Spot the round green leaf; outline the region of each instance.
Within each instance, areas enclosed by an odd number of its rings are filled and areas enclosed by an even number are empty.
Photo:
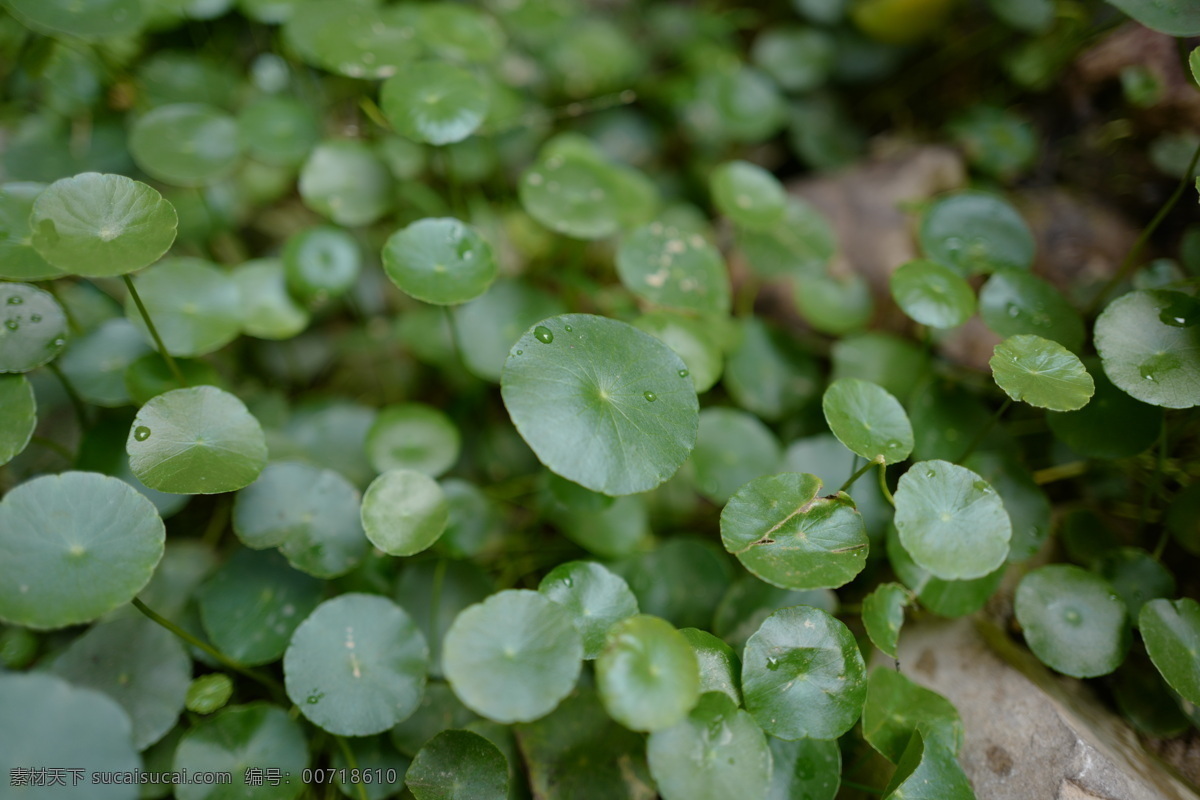
[[[854,378],[843,378],[833,382],[827,389],[822,400],[824,415],[832,433],[852,452],[870,461],[881,460],[883,464],[893,464],[907,459],[912,452],[914,441],[912,426],[902,406],[891,394],[876,384]]]
[[[625,580],[596,562],[573,561],[558,565],[544,577],[538,587],[538,591],[568,611],[582,637],[585,659],[595,659],[604,647],[606,633],[614,623],[638,613],[638,602]]]
[[[898,533],[894,525],[889,525],[886,534],[886,548],[889,562],[899,578],[916,594],[922,605],[936,614],[947,617],[962,617],[980,610],[998,588],[1004,575],[1007,563],[1000,565],[996,570],[981,578],[966,580],[945,580],[938,578],[918,565],[902,546]]]
[[[1073,411],[1084,407],[1095,392],[1094,381],[1078,357],[1056,342],[1033,335],[1019,335],[1008,338],[995,347],[993,356],[989,362],[995,381],[1012,399],[1055,411]]]
[[[366,143],[356,140],[327,140],[315,147],[302,167],[299,179],[299,191],[306,205],[339,225],[351,227],[372,224],[391,209],[393,185],[387,166]]]
[[[756,479],[740,488],[727,503],[720,516],[721,537],[726,550],[736,556],[748,570],[763,580],[782,588],[795,589],[834,588],[848,583],[866,564],[868,540],[864,524],[850,497],[842,492],[830,497],[818,497],[822,481],[812,474],[785,473]]]
[[[443,646],[442,663],[447,679],[457,695],[467,707],[496,722],[506,723],[535,720],[551,712],[574,688],[582,665],[583,648],[581,636],[572,622],[570,612],[537,592],[526,590],[506,590],[460,612],[446,635]]]
[[[0,279],[24,281],[42,280],[61,276],[62,272],[49,264],[32,246],[32,230],[30,218],[35,201],[47,187],[40,183],[15,182],[0,185]]]
[[[227,655],[247,665],[270,663],[282,656],[294,630],[321,600],[322,583],[291,568],[278,555],[238,549],[233,556],[202,585],[197,594],[201,622],[214,645]]]
[[[774,473],[781,457],[781,448],[773,432],[751,414],[731,408],[712,407],[704,410],[699,416],[699,432],[691,464],[694,468],[696,487],[701,494],[716,504],[725,504],[741,486],[756,478]]]
[[[129,149],[137,165],[149,175],[163,182],[180,186],[203,186],[213,183],[229,174],[237,163],[242,150],[240,133],[236,120],[220,109],[197,103],[178,103],[158,107],[138,118],[130,130]]]
[[[71,767],[81,770],[84,781],[97,772],[138,772],[142,767],[142,760],[131,742],[131,725],[127,714],[114,700],[92,689],[75,687],[60,678],[41,672],[0,674],[0,707],[4,707],[6,717],[21,723],[0,726],[0,768],[12,795],[42,796],[54,800],[65,800],[81,794],[78,787],[71,787],[71,772],[65,773],[65,787],[16,787],[13,777],[18,769]],[[137,785],[95,784],[86,787],[87,796],[96,800],[136,800],[139,796]]]
[[[596,661],[596,679],[601,698],[609,716],[627,728],[639,731],[656,731],[670,728],[685,719],[700,697],[699,662],[688,640],[668,622],[658,617],[640,614],[618,622],[609,630],[605,647]]]
[[[911,737],[892,777],[884,791],[884,800],[974,800],[975,794],[954,752],[931,740],[927,744],[922,730],[917,730]]]
[[[1056,671],[1075,677],[1094,677],[1112,672],[1123,661],[1130,642],[1125,605],[1106,579],[1076,566],[1056,564],[1035,569],[1023,576],[1015,595],[1015,612],[1029,647],[1042,662]]]
[[[138,410],[125,445],[133,472],[148,487],[165,492],[185,494],[213,494],[241,489],[256,480],[267,461],[266,441],[261,426],[236,396],[211,385],[170,391],[153,398]]]
[[[288,239],[282,255],[287,286],[295,295],[308,302],[319,302],[342,295],[354,286],[361,268],[361,254],[355,238],[348,232],[332,226],[315,226],[306,229]]]
[[[874,301],[869,283],[860,275],[852,273],[838,276],[822,274],[798,277],[795,281],[795,290],[793,295],[797,308],[806,321],[816,330],[834,336],[841,336],[864,329],[870,322],[874,312]]]
[[[903,548],[921,568],[944,580],[962,580],[984,577],[1005,562],[1012,533],[1010,519],[999,496],[985,480],[971,470],[943,461],[935,460],[915,463],[900,479],[895,495],[896,512],[895,522]]]
[[[701,236],[655,222],[637,229],[623,239],[616,255],[617,270],[623,284],[636,295],[647,301],[658,305],[704,312],[729,313],[731,302],[730,278],[720,251]]]
[[[36,199],[30,218],[33,248],[51,265],[66,272],[87,277],[103,277],[120,275],[140,269],[158,260],[175,240],[178,218],[174,208],[152,187],[123,176],[93,173],[84,173],[54,182]]]
[[[297,569],[320,578],[338,577],[355,567],[366,553],[367,544],[360,517],[360,493],[348,480],[333,470],[296,462],[275,462],[266,466],[256,481],[238,493],[233,506],[232,521],[234,531],[245,545],[257,549],[277,546]]]
[[[554,231],[578,239],[600,239],[615,233],[621,227],[622,213],[619,180],[612,168],[593,156],[568,152],[549,156],[536,163],[522,175],[519,190],[522,207],[537,221]]]
[[[425,62],[408,67],[385,82],[381,90],[381,104],[384,114],[400,134],[413,140],[438,145],[462,141],[468,137],[483,123],[490,105],[488,86],[471,71],[443,62]]]
[[[483,295],[454,309],[454,325],[464,364],[476,376],[496,383],[500,381],[505,360],[511,347],[524,331],[541,320],[564,312],[565,308],[560,300],[554,296],[525,283],[513,280],[500,280],[492,284]]]
[[[271,340],[288,339],[302,332],[309,322],[309,314],[288,293],[283,263],[276,259],[257,259],[245,262],[235,269],[231,276],[240,298],[239,311],[242,332],[250,336]]]
[[[1083,409],[1065,413],[1051,412],[1046,415],[1047,423],[1054,435],[1080,455],[1091,458],[1112,459],[1126,458],[1143,452],[1153,444],[1158,435],[1163,413],[1161,408],[1141,402],[1113,385],[1094,360],[1090,364],[1096,392]]]
[[[485,292],[495,278],[497,269],[490,245],[479,233],[469,226],[454,218],[431,218],[420,220],[393,234],[385,244],[382,257],[385,271],[394,284],[409,295],[425,302],[440,305],[453,305],[477,298]]]
[[[863,710],[863,735],[870,744],[890,761],[899,763],[912,736],[919,729],[927,743],[934,743],[952,753],[958,753],[963,746],[964,728],[958,713],[952,703],[938,693],[919,686],[900,672],[889,667],[878,667],[869,676],[866,699]]]
[[[133,400],[125,378],[131,366],[148,355],[161,361],[144,335],[127,319],[118,317],[108,320],[77,339],[73,339],[57,364],[81,397],[89,403],[107,407],[127,406]],[[169,389],[178,385],[171,374]]]
[[[374,545],[390,555],[405,556],[413,555],[433,545],[444,532],[448,521],[448,505],[440,485],[425,473],[409,469],[394,469],[382,473],[368,487],[363,497],[361,509],[361,522],[367,537]]]
[[[666,310],[660,310],[645,314],[633,320],[634,326],[662,341],[678,354],[685,364],[697,392],[702,393],[710,389],[721,375],[723,367],[723,355],[720,337],[704,319]]]
[[[722,693],[712,692],[703,695],[685,719],[672,727],[650,733],[647,743],[647,756],[650,769],[663,800],[725,800],[732,797],[764,797],[771,779],[772,758],[767,738],[751,716]]]
[[[52,295],[29,284],[0,282],[0,317],[4,321],[0,325],[0,373],[23,373],[49,362],[61,351],[66,342],[67,322],[64,311]]]
[[[26,448],[37,425],[37,407],[33,387],[23,375],[0,375],[0,465],[6,464]]]
[[[177,800],[292,800],[304,790],[306,784],[298,778],[309,763],[308,748],[303,727],[280,708],[262,702],[226,708],[198,722],[185,733],[176,748],[172,769],[176,771],[186,770],[190,777],[205,772],[227,772],[234,778],[229,784],[182,783],[174,787]],[[278,784],[247,768],[267,766],[293,778]]]
[[[166,259],[135,278],[134,285],[167,350],[174,356],[199,356],[215,351],[236,338],[242,327],[242,302],[236,281],[225,271],[213,264],[199,258],[182,257]],[[126,303],[126,316],[146,337],[148,342],[152,340],[139,310],[131,296]]]
[[[1190,598],[1183,598],[1173,601],[1159,598],[1145,603],[1139,615],[1139,628],[1151,660],[1170,686],[1189,702],[1200,706],[1200,604]]]
[[[16,486],[0,502],[0,600],[0,619],[37,629],[58,628],[89,621],[132,599],[148,582],[163,553],[166,529],[152,503],[128,484],[119,479],[88,472],[69,472],[58,475],[39,477]]]
[[[363,736],[386,731],[415,712],[421,700],[428,666],[429,649],[425,638],[406,611],[391,601],[377,595],[349,593],[324,602],[313,611],[295,631],[282,661],[288,695],[305,717],[323,729],[341,736]]]
[[[939,198],[927,211],[921,225],[919,239],[924,254],[931,259],[956,269],[963,276],[1009,268],[1028,269],[1032,263],[1035,246],[1034,238],[1025,222],[1011,205],[997,196],[979,191],[964,191]]]
[[[24,24],[40,33],[52,36],[79,37],[89,39],[136,35],[143,23],[143,8],[139,0],[91,0],[81,3],[70,0],[7,0],[6,5],[11,13]]]
[[[976,305],[975,295],[970,285],[953,269],[937,262],[926,260],[913,260],[902,265],[892,273],[889,280],[891,294],[903,311],[914,321],[930,327],[944,329],[957,327],[965,322],[974,314]]]
[[[980,291],[979,308],[981,318],[991,330],[1002,337],[1031,334],[1057,342],[1072,352],[1080,352],[1085,336],[1084,324],[1080,313],[1050,284],[1022,269],[1005,269],[994,273]]]
[[[188,686],[185,699],[186,708],[190,711],[201,714],[210,714],[224,707],[232,697],[233,689],[233,683],[229,676],[224,673],[210,673],[192,680]]]
[[[417,403],[409,403],[387,407],[381,410],[367,434],[366,449],[372,465],[380,472],[396,469],[411,469],[437,478],[452,467],[458,458],[461,444],[458,430],[448,416],[433,407]]]
[[[761,167],[745,161],[731,161],[717,166],[710,174],[710,186],[717,209],[740,227],[755,230],[770,229],[782,220],[786,211],[787,195],[782,185],[772,174]]]
[[[767,795],[768,800],[834,800],[840,788],[841,766],[841,752],[835,740],[803,739],[788,742],[769,735],[768,742],[773,758],[773,775],[770,789]]]
[[[132,721],[132,741],[137,750],[143,750],[161,738],[174,726],[184,705],[192,670],[191,660],[180,640],[167,630],[140,615],[99,623],[71,643],[51,664],[51,671],[79,687],[91,688],[106,694],[122,706]]]
[[[910,594],[902,585],[890,582],[881,584],[862,601],[862,620],[867,633],[872,643],[879,649],[894,658],[898,658],[897,651],[897,644],[899,633],[904,621],[904,610],[910,599]]]
[[[694,628],[684,628],[679,631],[688,641],[696,655],[700,670],[700,691],[702,695],[708,692],[722,692],[732,700],[737,707],[741,705],[740,679],[741,665],[737,655],[728,644],[710,633]]]
[[[1094,332],[1095,346],[1102,359],[1105,373],[1116,386],[1138,400],[1153,405],[1169,408],[1189,408],[1200,404],[1200,312],[1194,299],[1178,291],[1132,291],[1109,304],[1096,320]]]
[[[239,132],[248,154],[257,160],[267,164],[281,166],[296,166],[302,163],[319,139],[320,127],[312,109],[300,101],[290,97],[274,95],[260,98],[242,108],[238,117]]]
[[[465,730],[448,730],[440,733],[423,746],[414,759],[405,777],[405,782],[416,800],[507,800],[509,779],[507,759],[495,745],[481,735]]]
[[[618,320],[583,314],[570,314],[546,319],[526,332],[514,345],[505,364],[501,386],[504,403],[519,433],[550,470],[587,488],[610,495],[628,494],[650,490],[674,474],[687,458],[696,442],[698,401],[683,360],[660,341]]]
[[[802,605],[781,609],[770,615],[747,642],[743,657],[742,687],[747,709],[767,733],[782,739],[792,740],[802,738],[835,739],[850,729],[860,717],[867,689],[865,665],[855,639],[845,625],[826,612],[811,606]]]

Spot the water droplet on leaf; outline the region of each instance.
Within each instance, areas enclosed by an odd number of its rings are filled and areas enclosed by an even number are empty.
[[[23,303],[23,298],[18,295],[13,295],[8,297],[7,303],[11,305],[19,305]]]
[[[145,441],[151,434],[151,430],[145,426],[137,426],[134,431],[134,438],[138,441]]]
[[[7,328],[10,330],[18,330],[20,326],[18,321],[10,319],[5,323]]]
[[[650,391],[645,391],[643,394],[646,400],[650,402],[653,402],[657,400],[657,397],[655,393]]]
[[[685,369],[678,370],[679,377],[684,378],[689,377],[689,370]]]
[[[534,335],[540,342],[549,344],[553,342],[554,336],[551,330],[544,326],[539,325],[534,330]]]

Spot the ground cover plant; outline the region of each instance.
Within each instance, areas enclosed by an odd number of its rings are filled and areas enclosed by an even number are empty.
[[[3,0],[0,31],[0,695],[0,796],[118,798],[705,798],[975,797],[959,760],[964,728],[951,702],[911,680],[897,657],[907,621],[983,614],[1054,672],[1083,680],[1147,738],[1195,737],[1200,720],[1200,300],[1199,134],[1200,12],[1186,2],[799,0],[755,4],[560,0],[385,3],[363,0]],[[786,184],[795,178],[849,174],[891,138],[952,144],[970,167],[967,181],[890,205],[912,250],[876,276],[846,268],[855,241],[888,238],[867,219],[840,237],[831,210]],[[1123,209],[1135,234],[1110,270],[1064,277],[1033,269],[1048,246],[1016,205],[1021,188],[1070,179]],[[1124,29],[1169,39],[1168,58],[1126,63],[1079,112],[1063,99],[1078,57]],[[139,770],[159,775],[144,786],[94,777]],[[987,343],[983,358],[963,354],[966,335]],[[179,778],[228,773],[229,784]]]

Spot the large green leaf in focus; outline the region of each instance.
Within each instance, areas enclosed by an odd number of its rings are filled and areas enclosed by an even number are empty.
[[[782,739],[835,739],[850,729],[861,715],[867,688],[865,664],[854,637],[845,625],[825,611],[804,605],[781,609],[767,618],[746,645],[743,657],[742,686],[746,707],[767,733]]]
[[[1200,301],[1180,292],[1143,290],[1127,293],[1109,304],[1095,322],[1094,341],[1108,378],[1119,388],[1142,402],[1167,408],[1189,408],[1200,404]]]
[[[418,708],[426,681],[429,653],[427,641],[407,612],[389,599],[375,595],[347,593],[322,603],[295,630],[282,662],[288,695],[305,717],[324,730],[343,736],[363,736],[383,732],[410,716]]]
[[[1139,618],[1139,628],[1151,660],[1170,686],[1189,702],[1200,706],[1200,604],[1190,598],[1182,598],[1173,601],[1161,598],[1150,601],[1143,605]]]
[[[854,378],[844,378],[834,381],[827,389],[822,400],[824,414],[831,431],[852,452],[870,461],[881,459],[884,464],[898,463],[908,458],[912,451],[914,440],[912,426],[903,407],[891,394],[877,384]]]
[[[883,800],[976,800],[970,783],[958,761],[954,752],[933,741],[926,742],[923,734],[919,729],[911,738],[892,778],[885,790]]]
[[[383,248],[383,266],[390,280],[404,292],[424,302],[439,305],[455,305],[474,299],[485,293],[496,276],[497,269],[491,246],[477,231],[455,218],[428,218],[415,222],[392,235]]]
[[[657,731],[669,728],[684,719],[700,698],[700,677],[698,660],[688,640],[668,622],[658,617],[641,614],[627,618],[612,626],[608,633],[606,645],[596,662],[596,681],[604,706],[611,717],[629,729],[640,731]]]
[[[0,502],[0,619],[35,629],[57,628],[87,622],[129,601],[148,583],[164,551],[165,528],[153,504],[129,484],[119,479],[89,472],[68,472],[34,478],[10,490]]]
[[[878,667],[870,674],[863,714],[863,735],[872,746],[894,764],[900,761],[913,734],[920,729],[926,742],[933,742],[955,754],[962,749],[964,737],[964,729],[957,710],[946,698],[913,682],[900,672],[888,667]]]
[[[186,732],[177,747],[171,768],[176,771],[186,770],[191,777],[202,772],[228,772],[234,780],[225,784],[186,783],[175,786],[177,800],[292,800],[304,791],[305,783],[297,778],[309,764],[309,753],[304,728],[282,709],[263,701],[247,705],[228,707],[198,722]],[[264,780],[261,773],[256,777],[250,766],[266,769],[267,765],[285,775],[293,776],[288,782]]]
[[[74,641],[54,659],[50,666],[52,672],[78,686],[101,691],[119,703],[129,715],[133,726],[132,740],[136,749],[143,750],[160,739],[175,725],[184,705],[192,672],[192,662],[181,641],[170,632],[146,618],[135,616],[98,623]]]
[[[236,396],[212,386],[174,390],[154,397],[139,410],[131,426],[126,445],[133,473],[149,487],[160,491],[184,494],[213,494],[241,489],[256,480],[266,464],[267,452],[265,438],[260,424]]]
[[[0,705],[10,723],[0,726],[0,767],[9,796],[46,798],[50,800],[73,800],[85,794],[91,800],[135,800],[139,797],[138,786],[126,784],[103,784],[72,786],[71,772],[64,772],[65,786],[16,787],[13,777],[17,769],[80,769],[84,781],[99,771],[135,772],[142,769],[143,763],[131,741],[131,726],[128,715],[114,700],[96,690],[75,687],[66,681],[44,672],[14,673],[0,673]]]
[[[936,460],[915,463],[901,478],[895,493],[896,510],[895,523],[904,548],[917,564],[937,577],[946,580],[962,580],[984,577],[1005,562],[1012,533],[1010,519],[999,496],[989,484],[971,470],[944,461]]]
[[[818,497],[822,484],[817,476],[801,473],[784,473],[753,480],[740,488],[722,510],[720,521],[722,541],[727,551],[734,554],[750,572],[770,583],[788,589],[836,588],[851,581],[865,566],[869,543],[864,524],[849,495],[842,493],[827,497]]]
[[[485,737],[467,730],[448,730],[440,733],[425,744],[415,757],[405,777],[405,782],[416,800],[505,800],[508,796],[508,766],[504,754]]]
[[[772,756],[766,737],[751,715],[738,707],[730,698],[718,691],[703,694],[686,719],[671,727],[651,733],[647,742],[647,756],[652,775],[664,800],[726,800],[733,797],[764,797],[771,779]]]
[[[617,320],[582,314],[568,314],[544,320],[525,333],[512,347],[504,369],[501,386],[504,403],[519,432],[544,464],[559,475],[593,490],[614,496],[650,490],[672,476],[688,457],[695,443],[698,424],[698,399],[683,361],[661,341]]]
[[[506,723],[535,720],[553,710],[573,689],[581,669],[583,654],[582,638],[572,621],[570,612],[539,593],[527,590],[506,590],[498,593],[460,613],[447,633],[443,645],[442,664],[447,678],[458,697],[471,709],[497,722]]]
[[[638,602],[625,580],[599,563],[583,561],[572,561],[558,565],[543,578],[537,590],[570,612],[583,639],[585,659],[595,659],[604,648],[606,632],[614,623],[638,613]]]
[[[198,258],[181,257],[166,259],[134,278],[134,285],[168,352],[176,356],[201,356],[221,348],[237,337],[242,327],[242,300],[237,283],[229,273],[212,263]],[[148,342],[153,341],[140,310],[131,296],[126,303],[126,315],[132,324],[142,332]]]
[[[1109,582],[1102,577],[1074,565],[1053,564],[1035,569],[1023,577],[1015,593],[1015,614],[1024,632],[1026,643],[1042,662],[1056,671],[1079,678],[1105,675],[1116,669],[1123,660],[1130,644],[1126,607]]]
[[[449,63],[430,61],[407,67],[383,84],[380,100],[383,113],[401,135],[414,140],[436,145],[444,145],[465,140],[483,123],[490,105],[488,85],[474,73]]]
[[[0,282],[0,373],[21,373],[30,371],[54,359],[66,344],[67,320],[63,309],[51,294],[29,284]]]
[[[34,203],[30,219],[33,246],[46,261],[64,272],[90,277],[108,277],[136,271],[158,260],[175,241],[178,218],[174,207],[152,187],[124,176],[89,172],[58,180],[43,192]]]
[[[1095,392],[1094,381],[1078,357],[1056,342],[1033,335],[1024,334],[1011,337],[996,345],[990,364],[995,381],[1012,399],[1054,411],[1073,411],[1084,407]]]

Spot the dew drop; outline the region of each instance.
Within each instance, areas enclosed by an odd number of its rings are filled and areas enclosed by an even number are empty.
[[[32,314],[30,317],[31,322],[36,323],[40,322],[42,320],[42,316],[39,314]]]
[[[523,352],[525,352],[521,349],[519,349],[515,351],[515,354],[519,356],[519,355],[523,355]]]
[[[642,394],[646,400],[650,402],[653,402],[657,400],[657,396],[654,392],[650,391],[646,391]]]
[[[932,469],[927,469],[925,475],[928,478],[933,478],[936,476],[936,472]]]
[[[65,339],[60,338],[53,340],[53,346],[58,347],[62,347],[65,343]]]
[[[991,489],[989,485],[983,480],[973,482],[973,488],[978,491],[986,493],[990,493]]]
[[[23,303],[23,298],[18,295],[13,295],[8,297],[7,302],[10,305],[19,305]]]
[[[18,330],[20,326],[18,320],[9,319],[5,324],[8,329],[13,331]]]
[[[1007,315],[1014,318],[1020,315],[1020,310],[1018,306],[1011,303],[1007,305]]]
[[[554,336],[551,330],[544,326],[539,325],[534,330],[534,335],[536,339],[543,343],[549,344],[553,342]]]
[[[322,695],[316,694],[311,694],[306,699],[306,703],[316,705],[320,700]]]
[[[144,441],[150,437],[151,431],[147,426],[137,426],[134,431],[134,438],[138,441]]]
[[[684,378],[689,377],[689,370],[685,369],[678,370],[679,377]]]
[[[766,665],[769,670],[774,671],[778,670],[780,665],[778,659],[774,658],[767,658]]]
[[[573,328],[569,325],[565,325],[567,326],[564,326],[566,332],[572,332]]]

